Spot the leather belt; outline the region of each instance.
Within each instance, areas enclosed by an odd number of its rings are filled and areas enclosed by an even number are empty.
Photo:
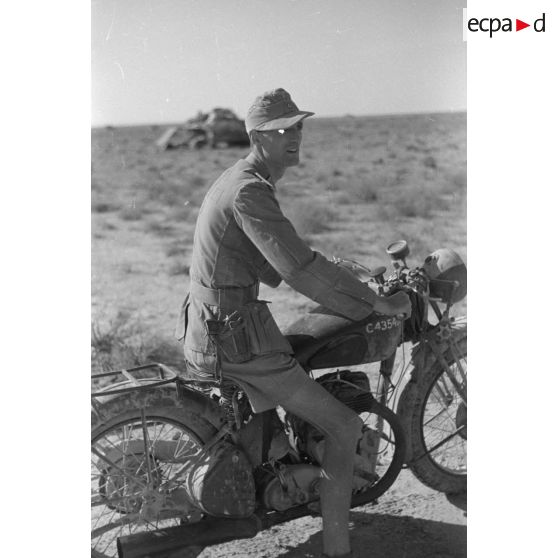
[[[249,302],[257,299],[259,291],[259,281],[248,287],[233,287],[221,289],[214,289],[206,287],[192,280],[190,286],[190,295],[204,303],[215,306],[226,307],[235,307],[242,306]]]

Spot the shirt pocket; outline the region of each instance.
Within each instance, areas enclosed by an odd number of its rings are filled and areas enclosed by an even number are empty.
[[[248,334],[252,353],[255,355],[277,352],[283,352],[292,353],[292,348],[287,340],[280,331],[265,301],[255,301],[247,305],[247,322]]]

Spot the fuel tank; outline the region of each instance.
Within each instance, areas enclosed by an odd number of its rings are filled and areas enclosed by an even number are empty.
[[[396,318],[374,313],[362,321],[355,322],[322,306],[318,306],[287,327],[283,332],[293,348],[294,356],[305,369],[320,369],[341,366],[347,366],[384,360],[394,352],[401,340],[403,322]]]

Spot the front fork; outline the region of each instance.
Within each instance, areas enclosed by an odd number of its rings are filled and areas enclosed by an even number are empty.
[[[381,361],[380,366],[380,381],[379,390],[377,394],[377,399],[380,404],[387,407],[392,386],[391,381],[391,377],[394,367],[396,352],[395,350],[393,354],[386,359]],[[385,421],[383,417],[375,413],[375,419],[372,425],[372,429],[376,434],[373,445],[373,453],[374,457],[372,462],[373,470],[375,472],[380,452],[380,442],[384,437],[384,425]]]

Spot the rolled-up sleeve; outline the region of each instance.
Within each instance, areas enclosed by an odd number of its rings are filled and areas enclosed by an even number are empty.
[[[356,320],[362,319],[372,313],[376,294],[347,270],[330,262],[321,254],[312,250],[298,235],[292,224],[283,213],[272,190],[260,183],[250,183],[240,189],[235,199],[233,211],[236,222],[273,268],[291,287],[313,300],[343,315]]]

